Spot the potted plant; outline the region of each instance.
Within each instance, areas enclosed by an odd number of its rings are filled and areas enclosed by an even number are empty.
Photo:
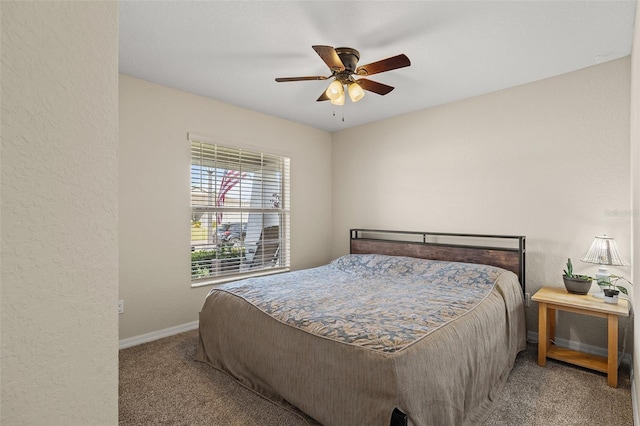
[[[603,290],[604,294],[603,300],[607,303],[615,304],[618,303],[620,291],[614,288],[607,288]]]
[[[615,284],[621,279],[627,282],[628,284],[633,285],[630,281],[623,277],[614,275],[610,275],[607,279],[599,280],[597,284],[603,287],[606,286],[606,288],[603,288],[604,296],[603,298],[606,303],[610,303],[614,304],[618,303],[620,292],[628,296],[628,291],[625,287]]]
[[[570,258],[569,257],[566,265],[567,267],[564,271],[563,279],[565,287],[569,293],[578,294],[584,295],[588,293],[592,283],[593,279],[592,277],[585,275],[579,275],[573,273],[573,266]]]

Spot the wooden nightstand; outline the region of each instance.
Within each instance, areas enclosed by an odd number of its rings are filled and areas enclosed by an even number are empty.
[[[557,288],[543,287],[531,299],[539,303],[539,330],[538,353],[538,365],[545,367],[547,357],[602,372],[607,373],[608,377],[608,386],[617,387],[618,371],[618,320],[620,316],[629,316],[629,306],[627,300],[620,299],[618,304],[609,304],[600,299],[594,298],[591,294],[583,295],[570,294],[563,288]],[[556,310],[561,310],[581,314],[605,318],[608,320],[608,357],[597,356],[557,346],[550,342],[555,338]]]

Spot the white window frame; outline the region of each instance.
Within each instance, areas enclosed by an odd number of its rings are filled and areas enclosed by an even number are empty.
[[[230,143],[220,143],[204,137],[188,134],[191,156],[190,164],[191,198],[191,270],[190,275],[192,288],[238,280],[244,278],[290,271],[290,158],[277,154],[273,154],[252,148],[239,148]],[[218,238],[217,226],[226,222],[219,217],[240,218],[240,223],[246,224],[246,237],[239,242],[234,238],[235,243],[224,242]],[[223,184],[220,175],[228,172],[236,178],[233,190],[235,205],[230,206],[215,200],[229,190],[228,185]],[[204,225],[204,229],[199,234],[196,228]],[[246,193],[246,188],[251,188],[248,199]],[[264,178],[263,173],[273,178]],[[199,258],[195,253],[203,253]],[[231,259],[221,259],[227,256]]]

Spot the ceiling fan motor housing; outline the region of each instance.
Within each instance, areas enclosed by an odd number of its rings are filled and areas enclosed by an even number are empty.
[[[360,54],[356,49],[345,47],[336,47],[335,50],[343,64],[345,68],[345,73],[354,73],[356,69],[357,64],[360,58]]]

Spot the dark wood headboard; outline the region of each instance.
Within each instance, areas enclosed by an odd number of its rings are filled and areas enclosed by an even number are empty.
[[[493,265],[514,272],[518,277],[524,293],[525,289],[525,236],[516,236],[450,233],[403,231],[375,230],[368,229],[350,229],[350,254],[380,254],[413,257],[427,259]]]

